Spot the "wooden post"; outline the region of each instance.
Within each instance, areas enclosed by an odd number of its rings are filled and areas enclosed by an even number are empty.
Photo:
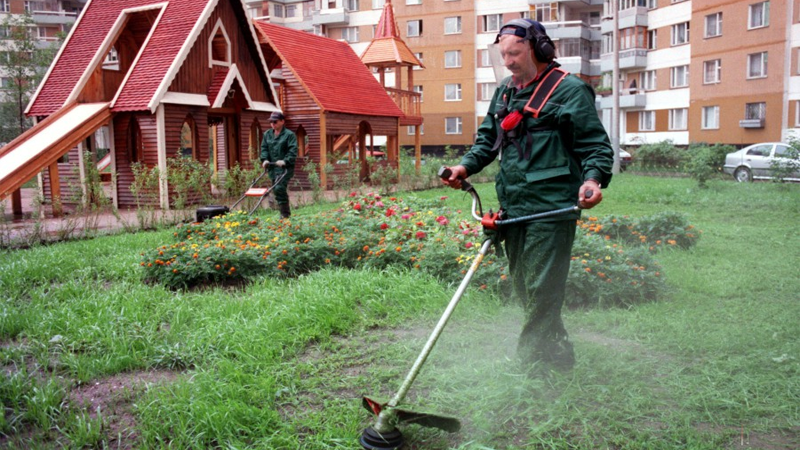
[[[319,168],[320,172],[320,185],[323,190],[327,190],[327,175],[325,169],[327,162],[328,143],[327,134],[327,116],[325,111],[320,111],[320,164]]]
[[[21,189],[16,189],[18,190],[13,191],[11,197],[12,211],[13,215],[17,216],[22,215],[22,206],[21,193]]]
[[[51,197],[53,208],[53,217],[60,217],[62,213],[61,193],[58,166],[58,162],[56,161],[49,166],[48,173],[50,180]]]
[[[164,104],[159,104],[156,110],[157,152],[158,159],[159,179],[160,206],[163,211],[170,210],[167,174],[167,160],[165,116]]]
[[[111,170],[111,188],[114,208],[119,209],[119,202],[117,174],[117,164],[115,142],[114,123],[113,118],[108,124],[108,143],[111,160],[110,164]]]
[[[86,162],[84,156],[86,149],[85,143],[83,141],[78,143],[77,147],[78,153],[78,162],[81,191],[81,202],[84,206],[88,204],[89,200],[88,196],[87,175],[87,171],[85,165]]]
[[[417,174],[419,174],[421,169],[421,135],[420,131],[421,125],[416,125],[415,128],[415,169]]]

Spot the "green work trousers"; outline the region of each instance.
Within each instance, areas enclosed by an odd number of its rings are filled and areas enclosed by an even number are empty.
[[[288,170],[286,176],[278,183],[274,185],[273,193],[274,193],[276,203],[280,205],[289,203],[288,188],[289,182],[293,175],[293,170]],[[271,169],[270,173],[270,177],[274,182],[282,173],[283,169]]]
[[[509,259],[509,268],[514,291],[525,309],[525,320],[518,344],[517,353],[521,360],[531,363],[541,361],[551,364],[559,368],[571,368],[574,363],[574,353],[561,317],[561,311],[564,300],[566,285],[577,222],[570,220],[554,222],[536,222],[512,226],[503,230],[506,252]]]

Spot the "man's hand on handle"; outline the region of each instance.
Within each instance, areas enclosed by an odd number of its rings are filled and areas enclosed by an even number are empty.
[[[599,204],[602,200],[602,194],[600,185],[595,179],[588,179],[583,183],[579,189],[579,194],[578,205],[583,209],[590,209]],[[591,194],[587,196],[587,191],[591,191]]]
[[[266,169],[266,167],[271,163],[267,160],[266,160],[262,162],[262,167]]]
[[[279,167],[283,168],[286,164],[285,161],[281,160],[279,160],[274,164],[278,167]]]
[[[445,184],[455,189],[461,189],[462,185],[461,181],[467,178],[467,171],[465,167],[461,165],[457,165],[455,166],[449,167],[451,174],[449,178],[443,178],[442,180],[443,184]]]

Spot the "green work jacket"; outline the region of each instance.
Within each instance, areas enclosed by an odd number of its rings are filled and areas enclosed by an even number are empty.
[[[496,158],[500,157],[500,170],[496,178],[496,189],[499,200],[509,219],[552,210],[571,207],[577,204],[579,188],[586,179],[593,178],[605,188],[610,181],[613,162],[613,151],[608,137],[595,108],[595,94],[590,86],[575,76],[567,75],[556,88],[536,119],[527,113],[522,126],[533,139],[527,155],[521,153],[513,143],[506,142],[493,152],[501,120],[495,115],[508,103],[508,111],[522,111],[539,82],[537,81],[518,91],[509,77],[496,89],[487,114],[478,129],[475,144],[461,160],[469,175],[479,172]],[[577,219],[581,214],[576,212],[551,219],[552,221]]]
[[[291,131],[284,126],[280,133],[276,137],[273,130],[271,129],[264,133],[261,145],[260,161],[269,161],[273,163],[282,160],[286,163],[285,169],[287,170],[287,180],[294,174],[294,166],[298,150],[298,145],[295,133]],[[269,175],[271,179],[275,179],[282,169],[272,166],[268,166]]]

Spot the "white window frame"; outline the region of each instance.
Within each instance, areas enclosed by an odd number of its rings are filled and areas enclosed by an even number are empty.
[[[764,1],[762,2],[756,3],[749,5],[748,10],[748,30],[769,27],[770,1]],[[761,5],[761,19],[759,23],[753,23],[756,18],[754,14],[755,8]]]
[[[745,120],[751,120],[766,119],[766,102],[752,102],[745,104]],[[758,109],[758,113],[756,117],[752,116],[750,113],[750,108],[754,106]]]
[[[800,100],[796,101],[795,102],[795,127],[800,127]]]
[[[372,0],[372,9],[374,10],[383,8],[385,4],[385,0]]]
[[[217,20],[217,21],[209,36],[207,43],[208,50],[209,69],[215,65],[224,66],[230,66],[232,59],[231,41],[223,23],[221,18]],[[225,42],[225,60],[219,60],[214,58],[213,45],[214,40],[218,32],[221,32]]]
[[[679,108],[675,109],[669,109],[669,130],[674,131],[678,131],[687,130],[688,124],[688,108]]]
[[[407,21],[407,37],[418,37],[422,35],[422,19],[411,20]],[[416,31],[415,29],[416,34],[412,34],[412,24],[416,24]]]
[[[461,34],[462,32],[462,20],[461,16],[454,16],[452,17],[445,17],[444,22],[444,35]],[[455,31],[448,31],[448,22],[451,22],[450,27],[455,26]],[[451,23],[454,21],[456,23]]]
[[[657,29],[647,30],[647,49],[650,50],[656,50],[657,48]]]
[[[463,134],[463,130],[462,125],[463,127],[462,118],[460,117],[445,117],[445,134],[450,135],[459,135]],[[455,121],[454,125],[456,129],[453,131],[449,131],[449,122],[454,120]]]
[[[462,59],[460,50],[449,50],[444,52],[444,69],[455,68],[462,68]],[[455,61],[452,61],[453,56],[455,59]],[[450,61],[447,60],[450,59]]]
[[[2,3],[0,3],[0,12],[10,12],[10,0],[2,0]]]
[[[359,11],[359,0],[344,0],[343,2],[343,6],[346,11],[353,11],[351,12]]]
[[[683,22],[676,24],[672,25],[671,42],[672,46],[684,45],[690,42],[690,22]],[[680,35],[680,30],[682,27],[684,28],[683,33],[684,39],[680,40],[678,39]]]
[[[277,18],[284,18],[285,16],[285,6],[282,4],[277,3],[273,3],[273,16]]]
[[[702,108],[701,125],[701,129],[708,130],[719,129],[720,116],[720,107],[717,105],[710,106],[705,106]],[[709,117],[713,118],[713,123],[709,119]],[[708,114],[711,113],[711,116]]]
[[[286,4],[285,7],[285,16],[286,18],[290,18],[299,17],[298,15],[298,11],[297,4]]]
[[[671,74],[670,79],[670,88],[684,88],[689,86],[689,65],[684,65],[682,66],[675,66],[670,69]],[[681,78],[681,68],[683,75]]]
[[[721,11],[716,13],[710,14],[705,16],[705,29],[704,38],[710,38],[722,36],[722,26],[723,14]],[[713,35],[712,32],[711,27],[708,27],[710,23],[714,24],[713,31]]]
[[[640,88],[645,91],[652,91],[656,90],[657,86],[657,70],[648,70],[640,73],[640,81],[639,79]]]
[[[502,14],[488,14],[482,16],[483,26],[483,31],[486,33],[498,33],[503,22]],[[496,21],[496,25],[494,23],[492,28],[489,27],[490,23],[490,18],[494,18]]]
[[[491,59],[490,54],[488,49],[480,49],[479,52],[479,67],[492,67]],[[800,73],[800,60],[798,66],[798,70]]]
[[[410,135],[415,135],[415,126],[411,125],[412,126],[407,126],[407,134]],[[420,125],[420,135],[424,135],[424,123]]]
[[[766,78],[768,74],[768,52],[760,52],[747,55],[747,79],[755,79]],[[753,69],[752,65],[753,57],[760,57],[760,61],[758,64],[760,65],[759,74],[753,75]]]
[[[424,94],[423,85],[414,85],[413,88],[413,92],[420,93],[419,102],[422,103],[424,99]]]
[[[451,102],[462,101],[462,87],[461,83],[449,83],[445,84],[444,93],[444,101]]]
[[[419,53],[414,53],[414,56],[418,59],[420,63],[423,63],[423,53],[421,52],[417,52]],[[421,66],[415,66],[414,65],[413,70],[423,70],[423,67]]]
[[[703,84],[715,84],[721,82],[721,59],[714,59],[714,60],[703,61]],[[709,70],[713,74],[712,78],[709,78]]]
[[[350,27],[342,27],[342,38],[349,43],[359,43],[359,28],[356,26],[352,26]]]
[[[655,111],[650,110],[646,111],[639,111],[639,131],[655,131],[655,123],[656,119],[655,115]],[[649,126],[648,124],[648,120],[649,118]]]
[[[406,0],[405,3],[407,5],[422,5],[422,0]]]
[[[479,101],[490,101],[494,94],[496,87],[496,83],[489,82],[491,83],[478,83],[478,89]]]

